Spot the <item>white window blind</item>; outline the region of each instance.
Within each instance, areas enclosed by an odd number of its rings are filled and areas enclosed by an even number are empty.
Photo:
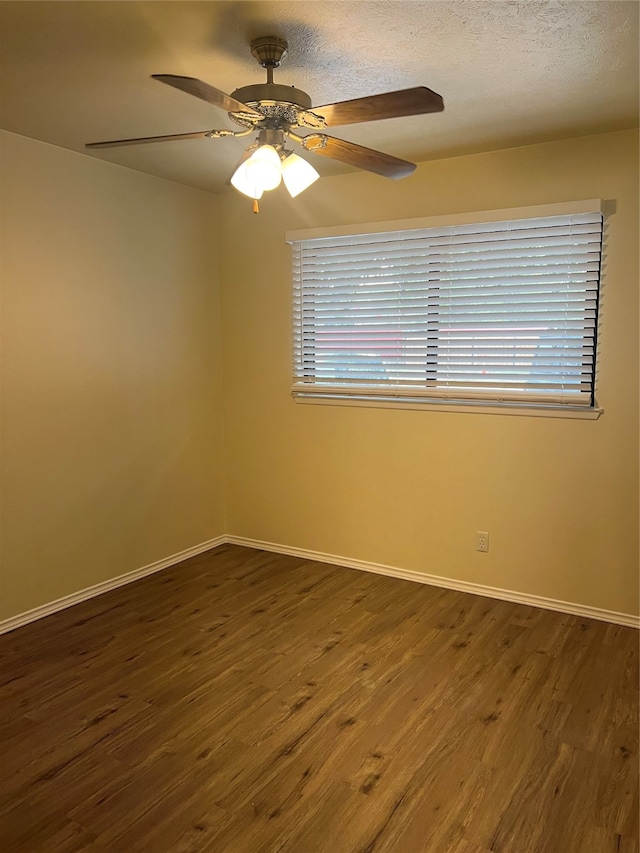
[[[589,407],[594,405],[594,381],[603,214],[596,209],[588,212],[453,225],[292,239],[294,297],[293,394],[307,396],[408,399],[447,398],[451,400],[505,402]]]

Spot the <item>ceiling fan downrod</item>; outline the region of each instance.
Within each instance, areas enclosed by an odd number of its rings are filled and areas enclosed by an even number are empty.
[[[273,69],[279,67],[286,56],[288,52],[288,41],[274,36],[264,36],[252,40],[250,44],[251,54],[267,72],[267,84],[273,84]]]

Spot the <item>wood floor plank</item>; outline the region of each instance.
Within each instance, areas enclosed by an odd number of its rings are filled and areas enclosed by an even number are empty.
[[[4,744],[0,780],[0,849],[5,853],[491,853],[638,853],[638,633],[632,629],[229,544],[0,637],[0,736]]]

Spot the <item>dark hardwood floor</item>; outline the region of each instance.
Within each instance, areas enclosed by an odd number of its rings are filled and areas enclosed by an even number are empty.
[[[622,853],[638,852],[638,633],[632,629],[234,546],[226,546],[0,637],[2,765],[0,769],[0,851],[9,852],[226,853]]]

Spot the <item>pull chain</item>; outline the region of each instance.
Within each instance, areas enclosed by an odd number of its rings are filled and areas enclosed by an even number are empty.
[[[254,199],[253,204],[253,212],[254,214],[258,214],[259,213],[259,209],[258,200],[256,199]]]

